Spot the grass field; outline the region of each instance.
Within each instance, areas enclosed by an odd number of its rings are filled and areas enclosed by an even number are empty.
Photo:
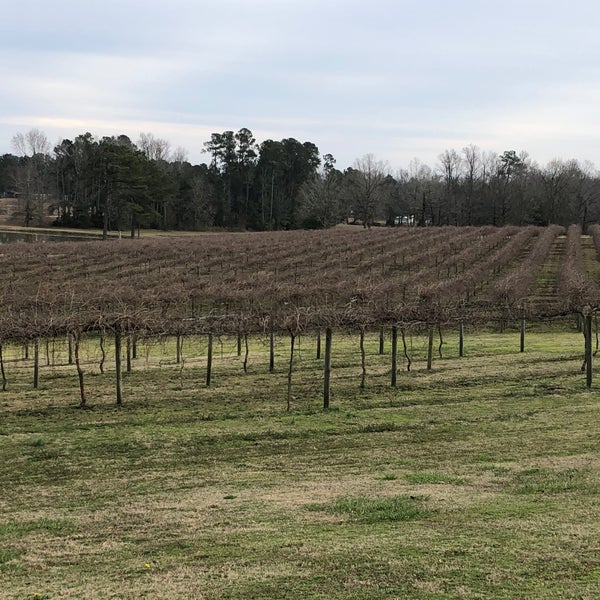
[[[176,365],[174,341],[141,345],[131,373],[125,375],[123,407],[114,406],[114,373],[99,374],[97,340],[89,340],[83,349],[90,410],[79,410],[76,368],[67,365],[64,346],[50,348],[52,366],[42,366],[39,390],[31,390],[31,362],[21,359],[21,348],[7,348],[9,389],[0,396],[0,598],[189,598],[208,599],[551,598],[600,598],[600,421],[598,417],[598,382],[588,391],[581,373],[582,336],[564,324],[530,330],[524,354],[519,353],[519,332],[467,332],[464,358],[458,358],[457,332],[445,331],[444,359],[436,359],[430,372],[425,369],[426,338],[419,335],[409,339],[413,361],[411,373],[399,373],[397,390],[389,388],[389,341],[380,357],[376,332],[367,338],[367,388],[361,391],[358,335],[334,335],[331,410],[322,411],[322,363],[314,358],[314,338],[302,337],[294,367],[291,410],[286,412],[287,340],[279,339],[275,374],[268,373],[267,340],[252,338],[247,374],[230,338],[217,345],[211,389],[204,387],[204,341],[185,340],[183,364]]]

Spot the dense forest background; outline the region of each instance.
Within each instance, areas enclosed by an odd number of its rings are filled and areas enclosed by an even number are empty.
[[[257,143],[250,129],[214,133],[204,145],[208,164],[191,165],[183,148],[172,150],[168,141],[145,133],[135,143],[126,136],[94,138],[89,132],[61,142],[52,149],[45,134],[37,129],[13,137],[14,154],[0,156],[0,195],[17,198],[23,225],[42,225],[52,214],[57,225],[75,227],[101,227],[105,231],[144,228],[191,230],[219,227],[234,229],[269,230],[305,228],[325,228],[344,221],[367,225],[517,225],[580,224],[585,231],[588,224],[600,221],[600,174],[590,162],[555,159],[541,167],[525,153],[508,150],[501,153],[485,152],[474,145],[442,152],[433,167],[414,159],[407,167],[393,173],[387,164],[370,155],[357,159],[352,167],[340,171],[332,154],[320,155],[317,145],[290,138]]]

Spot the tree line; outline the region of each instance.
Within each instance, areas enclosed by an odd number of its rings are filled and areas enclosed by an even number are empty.
[[[600,221],[600,174],[590,162],[556,159],[541,167],[525,153],[508,150],[502,153],[485,152],[472,144],[460,150],[444,150],[433,167],[415,159],[406,167],[393,173],[389,166],[368,153],[350,167],[340,171],[332,154],[321,155],[316,144],[289,138],[257,142],[249,128],[213,134],[203,146],[209,160],[204,164],[191,165],[183,148],[172,149],[169,142],[146,132],[135,142],[125,135],[97,138],[88,132],[51,146],[45,134],[37,129],[15,135],[12,141],[15,153],[0,156],[0,194],[17,197],[23,225],[41,225],[51,213],[57,225],[77,227],[99,227],[105,230],[130,230],[132,237],[138,228],[193,230],[215,227],[257,230],[326,228],[344,220],[368,227],[375,225],[453,226],[578,224],[585,230],[589,224]]]

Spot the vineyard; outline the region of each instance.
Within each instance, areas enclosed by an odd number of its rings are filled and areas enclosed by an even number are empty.
[[[596,599],[600,593],[600,468],[596,389],[587,389],[581,370],[591,377],[593,325],[598,307],[600,227],[592,227],[587,235],[573,228],[342,228],[324,232],[213,234],[182,238],[4,244],[0,249],[4,279],[0,325],[1,418],[0,423],[0,579],[3,598],[284,598],[381,599],[485,598]]]
[[[600,226],[594,225],[586,237],[575,224],[566,230],[561,227],[402,228],[382,229],[339,228],[331,231],[211,234],[191,238],[120,240],[3,246],[0,256],[0,268],[5,280],[1,293],[0,342],[33,345],[37,364],[40,340],[68,338],[80,375],[84,403],[83,378],[78,358],[79,341],[85,334],[114,335],[119,375],[122,341],[130,345],[150,336],[176,336],[178,340],[186,336],[209,336],[208,356],[212,354],[212,337],[225,334],[238,335],[238,345],[249,334],[290,335],[292,369],[294,338],[305,332],[326,333],[326,346],[330,341],[332,329],[370,330],[392,330],[393,360],[392,385],[395,385],[397,336],[415,328],[430,330],[430,354],[434,328],[457,327],[495,322],[501,324],[575,314],[587,319],[587,349],[591,348],[591,317],[600,304]],[[6,385],[0,345],[0,364]],[[591,382],[591,353],[588,368]]]

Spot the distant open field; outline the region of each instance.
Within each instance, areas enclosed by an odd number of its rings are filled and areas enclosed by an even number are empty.
[[[289,339],[277,336],[274,373],[269,373],[268,344],[263,336],[250,336],[245,374],[235,337],[222,336],[216,343],[211,388],[205,388],[205,338],[185,337],[178,365],[174,337],[140,342],[131,373],[124,373],[122,408],[114,407],[114,369],[111,355],[100,375],[98,339],[92,333],[82,340],[81,354],[90,408],[80,410],[75,366],[68,365],[66,342],[57,338],[41,348],[39,389],[31,389],[33,363],[20,344],[4,346],[8,390],[0,395],[0,595],[4,598],[183,598],[216,599],[546,598],[589,599],[600,597],[600,428],[597,385],[588,391],[581,373],[582,337],[569,321],[533,325],[527,333],[525,353],[520,353],[517,328],[465,330],[465,356],[459,359],[456,330],[444,329],[443,359],[436,353],[431,371],[426,370],[427,338],[416,330],[406,339],[413,367],[398,373],[398,388],[389,387],[389,338],[380,356],[378,331],[367,331],[365,342],[367,380],[362,391],[358,334],[334,331],[331,409],[322,410],[322,361],[315,358],[315,337],[307,334],[297,339],[290,410],[286,410]]]

